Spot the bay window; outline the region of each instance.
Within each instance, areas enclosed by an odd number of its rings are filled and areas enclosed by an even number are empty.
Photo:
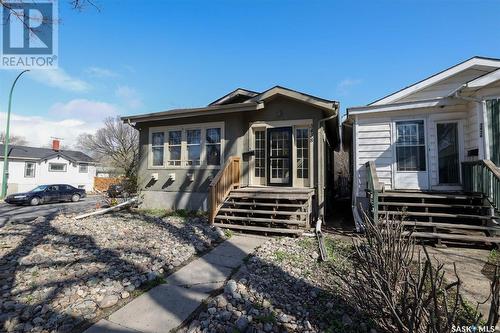
[[[222,163],[223,123],[208,123],[195,126],[153,128],[150,133],[151,145],[150,152],[150,167],[219,167]],[[162,154],[166,146],[166,153]]]

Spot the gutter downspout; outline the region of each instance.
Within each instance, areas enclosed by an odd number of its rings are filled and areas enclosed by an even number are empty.
[[[318,139],[317,148],[318,160],[317,181],[318,193],[317,197],[318,205],[319,207],[319,198],[323,202],[323,206],[319,210],[317,216],[324,215],[325,211],[324,210],[324,192],[325,188],[324,177],[324,158],[322,150],[323,146],[322,141],[320,141],[327,137],[324,134],[326,129],[324,129],[326,121],[333,119],[338,116],[339,104],[335,102],[335,114],[325,118],[319,120],[318,125]],[[321,139],[319,138],[321,134]]]

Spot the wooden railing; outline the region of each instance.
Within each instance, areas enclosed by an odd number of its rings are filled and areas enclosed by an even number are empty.
[[[214,223],[215,216],[224,202],[230,191],[240,186],[241,161],[240,157],[232,156],[226,162],[222,168],[217,174],[210,184],[209,191],[209,219],[210,223]]]
[[[467,192],[478,192],[483,193],[494,208],[498,211],[500,211],[500,171],[491,160],[479,160],[478,161],[462,162],[462,175],[464,190]]]
[[[378,203],[379,205],[378,196],[379,192],[383,192],[383,186],[380,182],[377,174],[375,162],[374,161],[370,161],[365,163],[367,182],[366,189],[369,196],[369,201],[370,207],[372,214],[373,221],[376,222],[378,221]]]

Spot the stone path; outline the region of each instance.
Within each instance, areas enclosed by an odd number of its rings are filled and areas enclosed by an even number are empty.
[[[242,264],[243,259],[266,241],[265,237],[235,235],[207,254],[185,266],[167,278],[167,283],[158,286],[145,293],[114,313],[110,315],[108,319],[103,319],[88,329],[84,333],[122,333],[135,332],[150,333],[169,332],[176,328],[196,310],[203,300],[208,298],[212,292],[222,287],[226,279],[230,276],[232,271]]]

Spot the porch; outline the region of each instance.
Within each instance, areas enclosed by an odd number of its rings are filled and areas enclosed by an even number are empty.
[[[210,222],[219,227],[235,230],[268,234],[285,234],[298,235],[310,228],[312,222],[313,204],[315,189],[309,188],[274,186],[240,186],[241,166],[241,158],[232,156],[211,183],[209,200],[210,204]]]
[[[443,245],[443,242],[450,243],[465,243],[469,244],[478,243],[500,246],[500,216],[499,212],[500,204],[500,173],[495,165],[489,160],[481,160],[472,162],[463,162],[461,166],[463,183],[461,191],[445,191],[429,190],[425,191],[411,190],[386,190],[384,184],[379,181],[374,162],[366,162],[367,186],[366,194],[369,199],[369,208],[370,216],[378,223],[402,223],[413,236],[427,242]]]

